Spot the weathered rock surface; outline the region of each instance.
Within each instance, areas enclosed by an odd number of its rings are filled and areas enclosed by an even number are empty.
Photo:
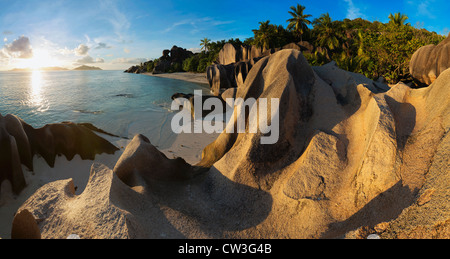
[[[235,69],[234,64],[225,65],[217,64],[213,64],[206,69],[207,77],[211,90],[214,95],[218,96],[225,90],[229,88],[237,87],[235,76]]]
[[[424,46],[418,49],[413,55],[410,62],[410,74],[416,79],[422,83],[429,85],[435,81],[439,76],[443,72],[450,67],[450,33],[446,39],[437,45],[430,45]]]
[[[192,172],[190,172],[191,166],[186,163],[182,158],[169,159],[162,153],[155,148],[145,136],[141,135],[136,135],[127,147],[115,166],[114,171],[119,178],[125,183],[131,186],[137,185],[141,179],[145,182],[150,182],[153,180],[169,181],[186,180],[190,178]]]
[[[251,62],[247,61],[241,61],[235,64],[235,69],[234,74],[237,87],[243,86],[246,78],[252,67],[252,66]]]
[[[158,151],[140,137],[136,143],[157,159],[148,157],[136,171],[129,165],[126,171],[151,176],[138,184],[126,185],[119,175],[103,165],[94,165],[88,185],[81,195],[72,194],[70,180],[50,183],[44,186],[25,202],[19,211],[27,209],[35,218],[41,219],[38,224],[43,238],[64,238],[74,233],[83,238],[337,238],[359,228],[376,228],[382,236],[411,237],[431,230],[436,236],[445,236],[449,229],[448,190],[450,185],[448,135],[450,128],[450,70],[446,70],[429,88],[412,89],[401,83],[385,91],[351,73],[339,70],[330,65],[323,68],[312,68],[298,50],[282,50],[264,58],[254,65],[242,87],[237,88],[236,97],[255,98],[259,105],[266,98],[279,98],[280,108],[260,123],[272,123],[279,117],[279,139],[275,144],[262,145],[261,140],[269,133],[223,133],[204,150],[202,161],[186,171],[202,168],[209,170],[184,180],[171,177],[180,173],[176,162],[159,156]],[[132,145],[129,157],[141,153]],[[160,168],[173,168],[165,173]],[[229,122],[236,127],[236,119]]]
[[[35,218],[34,217],[27,209],[21,211],[15,215],[14,220],[12,224],[11,237],[13,239],[41,239],[41,233]]]
[[[5,179],[9,180],[12,186],[14,193],[19,193],[26,185],[21,165],[25,165],[29,170],[33,170],[33,156],[37,154],[43,157],[48,164],[53,168],[56,156],[63,155],[70,161],[78,153],[83,160],[94,160],[96,154],[106,153],[111,154],[119,149],[93,132],[99,130],[92,125],[86,124],[76,124],[67,122],[58,124],[50,124],[38,129],[35,129],[16,116],[12,115],[0,116],[0,183]]]
[[[204,107],[205,103],[208,99],[215,99],[222,104],[222,108],[221,112],[225,114],[227,107],[225,102],[224,99],[211,95],[207,95],[197,96],[193,94],[192,94],[177,93],[172,96],[172,100],[177,100],[180,107],[184,107],[185,103],[185,102],[189,102],[190,107],[190,111],[192,118],[196,119],[205,117],[212,112],[216,110],[220,112],[217,107],[212,107],[213,110],[203,109],[200,108]],[[195,102],[197,102],[202,105],[201,106],[197,106],[198,108],[199,109],[195,110],[196,106],[195,107]]]
[[[173,46],[170,50],[163,50],[162,56],[156,61],[151,61],[145,62],[140,65],[133,66],[123,72],[128,73],[134,73],[138,74],[148,72],[147,67],[148,63],[154,63],[152,73],[155,74],[161,74],[169,72],[172,69],[176,67],[181,68],[184,60],[195,54],[190,51],[183,48],[177,46]],[[176,70],[171,72],[177,72]]]
[[[314,48],[311,44],[305,41],[306,42],[292,43],[288,44],[280,48],[266,50],[254,45],[250,46],[241,46],[237,48],[230,43],[225,44],[220,52],[217,60],[217,64],[214,64],[207,68],[207,76],[212,92],[217,96],[227,89],[241,86],[244,84],[245,80],[253,65],[262,58],[273,54],[282,49],[292,49],[304,52],[313,53]]]

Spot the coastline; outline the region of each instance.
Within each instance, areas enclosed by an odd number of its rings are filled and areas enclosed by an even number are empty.
[[[54,182],[60,180],[72,179],[77,189],[75,194],[80,195],[87,185],[90,175],[92,165],[96,163],[101,163],[112,169],[115,165],[125,150],[131,140],[97,133],[99,136],[104,138],[120,149],[114,154],[97,154],[94,160],[82,160],[78,154],[70,162],[63,156],[56,157],[55,167],[51,168],[42,157],[33,157],[33,163],[35,168],[34,172],[29,171],[26,167],[22,165],[23,172],[27,182],[25,189],[18,196],[12,193],[9,181],[3,181],[0,199],[0,238],[6,239],[10,239],[11,228],[14,216],[20,206],[40,188],[48,183]],[[170,136],[172,144],[168,147],[161,148],[157,147],[166,157],[173,159],[177,157],[181,157],[189,164],[194,165],[201,161],[203,149],[217,138],[219,134],[211,134],[203,133],[199,134],[191,133],[192,134],[184,133],[177,135]]]
[[[179,80],[196,83],[209,85],[209,83],[206,77],[206,73],[201,73],[183,72],[169,73],[159,74],[155,74],[147,72],[145,73],[141,73],[144,75],[156,77],[174,79]]]

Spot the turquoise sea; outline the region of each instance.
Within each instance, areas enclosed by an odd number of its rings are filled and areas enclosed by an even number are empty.
[[[34,71],[32,72],[0,72],[0,115],[15,114],[34,127],[38,128],[50,123],[57,123],[65,121],[80,122],[88,122],[110,133],[123,137],[131,138],[136,134],[144,134],[156,145],[164,148],[165,140],[171,137],[170,123],[174,112],[170,111],[171,97],[175,92],[190,93],[200,89],[209,94],[209,88],[204,85],[177,80],[125,73],[121,71]]]

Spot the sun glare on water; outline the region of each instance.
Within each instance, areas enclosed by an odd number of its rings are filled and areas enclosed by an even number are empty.
[[[32,58],[23,60],[20,65],[20,68],[28,68],[34,70],[38,70],[42,68],[49,67],[59,66],[60,64],[59,60],[58,60],[51,56],[49,52],[46,50],[38,49],[33,51],[33,56]]]

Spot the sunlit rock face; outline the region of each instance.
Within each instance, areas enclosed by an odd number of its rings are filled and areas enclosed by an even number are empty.
[[[432,188],[445,205],[445,194],[450,182],[448,174],[448,132],[450,128],[450,70],[445,71],[428,88],[412,89],[402,83],[387,89],[360,75],[341,70],[333,64],[312,68],[298,50],[282,50],[260,60],[252,67],[243,85],[236,89],[236,98],[255,98],[259,104],[265,98],[278,98],[280,106],[277,113],[268,112],[267,123],[273,122],[276,114],[279,120],[279,138],[276,143],[264,145],[260,142],[267,134],[259,131],[255,133],[223,133],[203,151],[203,160],[195,165],[187,165],[181,160],[169,160],[141,136],[137,136],[114,170],[97,164],[92,167],[89,183],[81,195],[74,195],[71,180],[53,182],[44,186],[25,202],[18,211],[27,210],[37,219],[42,238],[64,238],[74,233],[83,238],[339,238],[360,227],[371,227],[403,217],[402,212],[415,207],[419,195]],[[431,211],[439,210],[433,199],[425,196],[420,203]],[[442,222],[449,222],[450,214],[440,213]],[[135,167],[131,164],[135,157],[143,157]],[[382,229],[398,233],[388,225]],[[437,179],[428,178],[429,171]],[[232,120],[230,125],[236,125],[236,120]],[[421,222],[414,222],[420,227]]]
[[[447,69],[450,68],[450,33],[446,39],[437,45],[430,45],[424,46],[418,49],[413,55],[410,62],[410,72],[413,77],[422,83],[429,85],[435,81],[439,76],[442,73]]]

